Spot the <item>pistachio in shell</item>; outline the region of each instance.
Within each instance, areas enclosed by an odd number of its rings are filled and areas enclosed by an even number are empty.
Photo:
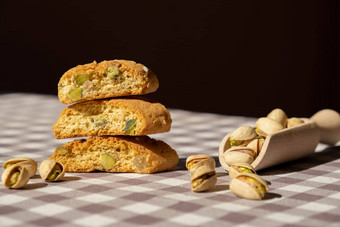
[[[300,118],[293,117],[288,119],[287,128],[295,127],[296,126],[304,123],[304,120]]]
[[[208,166],[203,165],[203,166],[198,167],[193,174],[191,180],[192,191],[197,192],[207,191],[208,190],[214,187],[217,181],[217,177],[216,174],[215,169]]]
[[[62,179],[65,173],[65,170],[62,164],[53,159],[47,159],[49,160],[45,160],[40,164],[39,171],[41,178],[48,182],[51,181],[58,181]]]
[[[257,134],[254,128],[249,126],[241,126],[231,133],[229,139],[231,147],[232,146],[237,146],[246,145],[256,137],[257,137]]]
[[[259,176],[255,174],[251,173],[241,173],[231,180],[229,187],[231,192],[235,195],[242,198],[256,200],[261,200],[264,196],[265,194],[268,190],[268,186],[266,182]]]
[[[255,173],[256,175],[256,172],[254,168],[251,164],[245,163],[236,163],[232,165],[231,165],[228,171],[229,173],[229,177],[232,178],[233,178],[242,173]]]
[[[8,167],[4,170],[2,174],[1,179],[5,187],[13,189],[16,189],[21,188],[25,186],[29,180],[30,177],[29,172],[25,167],[17,164],[15,164]]]
[[[3,166],[5,169],[13,165],[18,164],[25,167],[29,172],[30,177],[33,177],[35,174],[36,173],[38,164],[33,160],[27,157],[19,157],[15,158],[12,158],[3,163]]]
[[[232,147],[230,148],[223,154],[225,162],[229,166],[236,163],[251,163],[255,160],[256,156],[256,152],[252,149],[248,147],[244,147],[239,146],[235,147]]]
[[[278,108],[277,108],[273,110],[266,116],[269,118],[278,122],[284,127],[286,127],[287,123],[287,119],[288,119],[286,114],[282,109]]]
[[[256,130],[257,134],[263,137],[267,137],[267,136],[275,133],[280,131],[284,129],[283,125],[276,121],[270,118],[266,117],[267,118],[264,117],[260,118],[256,121]]]
[[[210,167],[215,168],[216,164],[214,158],[211,157],[211,156],[203,154],[199,154],[197,155],[193,155],[189,156],[186,160],[186,167],[189,171],[192,174],[195,170],[197,168],[200,166],[205,165],[212,166]]]
[[[248,147],[254,150],[256,152],[257,156],[260,152],[264,143],[264,139],[262,138],[258,138],[260,139],[255,139],[250,142],[247,146]]]

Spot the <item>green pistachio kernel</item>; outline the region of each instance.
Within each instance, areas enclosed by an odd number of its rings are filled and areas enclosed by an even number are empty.
[[[116,159],[111,155],[107,153],[101,153],[100,156],[100,163],[103,167],[105,170],[109,170],[113,168],[116,163]]]
[[[5,168],[7,168],[15,164],[13,163],[9,164],[7,164]]]
[[[239,167],[240,172],[241,172],[245,173],[243,172],[251,173],[253,172],[249,169],[245,167]]]
[[[189,170],[190,169],[196,164],[192,162],[193,163],[189,163],[188,166]]]
[[[230,145],[232,146],[236,146],[240,145],[243,141],[231,140],[230,141]]]
[[[116,66],[114,65],[110,65],[112,66],[107,67],[106,72],[108,76],[112,79],[113,79],[117,76],[119,75],[119,68]]]
[[[133,120],[127,120],[126,123],[125,130],[124,128],[125,133],[134,133],[135,127],[136,129],[136,124],[137,124],[136,120],[132,119]]]
[[[80,99],[81,99],[83,90],[82,88],[73,88],[75,89],[71,89],[68,93],[68,98],[72,100],[72,101],[76,101]]]
[[[21,172],[16,172],[14,173],[13,173],[10,179],[10,186],[12,186],[16,184],[18,180],[20,173]]]
[[[206,174],[204,175],[199,178],[195,180],[194,181],[192,184],[193,187],[196,187],[200,185],[201,184],[210,177],[210,174]]]
[[[78,85],[82,85],[87,81],[89,80],[89,74],[80,74],[76,75],[76,84]]]
[[[58,175],[62,172],[60,167],[57,165],[56,165],[47,178],[48,180],[52,180],[56,179]]]

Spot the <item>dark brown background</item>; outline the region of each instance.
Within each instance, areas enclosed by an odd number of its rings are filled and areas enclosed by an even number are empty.
[[[262,116],[275,107],[281,107],[291,116],[309,116],[321,108],[333,108],[340,112],[340,99],[338,78],[340,74],[339,59],[339,5],[337,1],[230,1],[222,0],[140,1],[7,1],[0,1],[1,84],[0,92],[34,92],[52,94],[57,94],[57,83],[62,74],[71,67],[88,62],[115,59],[130,59],[144,64],[157,74],[160,82],[160,89],[149,97],[159,101],[168,107],[235,115],[254,116]]]

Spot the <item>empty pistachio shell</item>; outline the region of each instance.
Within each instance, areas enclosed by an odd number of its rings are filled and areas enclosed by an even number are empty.
[[[214,158],[211,157],[211,156],[203,154],[198,154],[200,155],[193,155],[189,156],[186,160],[186,167],[189,171],[192,174],[195,170],[197,168],[200,166],[205,165],[212,166],[210,167],[215,168],[216,164]]]
[[[293,117],[294,118],[290,118],[288,119],[287,128],[290,128],[304,123],[304,121],[302,119]]]
[[[256,156],[256,154],[254,150],[248,147],[232,147],[229,149],[223,154],[225,162],[229,166],[236,163],[249,163],[249,164],[253,162]]]
[[[265,137],[269,135],[273,134],[284,129],[283,125],[276,121],[272,119],[268,118],[259,118],[256,122],[256,131],[258,135]]]
[[[268,186],[266,182],[259,176],[255,174],[249,173],[242,173],[233,178],[229,186],[231,192],[237,196],[248,199],[259,200],[263,198],[265,194],[268,190]]]
[[[200,166],[200,167],[196,169],[192,176],[191,183],[192,187],[192,191],[196,192],[200,192],[208,190],[214,187],[217,181],[217,178],[216,173],[214,169],[208,166]]]
[[[65,170],[63,166],[60,162],[56,162],[56,160],[52,159],[47,159],[49,160],[45,160],[40,164],[39,171],[41,178],[45,180],[46,181],[56,181],[61,180],[65,173]]]
[[[285,112],[281,109],[278,108],[273,110],[267,115],[267,117],[276,121],[280,123],[284,127],[286,127],[287,123],[287,116]]]
[[[29,172],[26,168],[20,165],[16,164],[14,164],[5,169],[2,175],[1,179],[5,187],[16,189],[24,187],[27,183],[30,177]]]
[[[256,172],[253,166],[247,163],[236,163],[232,165],[231,165],[228,171],[229,173],[229,177],[232,178],[233,178],[242,173],[255,173],[256,175]]]
[[[254,128],[249,126],[240,126],[234,131],[230,134],[230,139],[229,139],[231,147],[232,146],[236,146],[249,144],[248,143],[257,136],[257,134]]]
[[[16,157],[18,158],[14,158],[7,160],[4,164],[3,162],[3,167],[6,168],[10,167],[11,166],[16,164],[20,164],[20,165],[25,167],[29,172],[30,177],[33,177],[35,174],[36,173],[38,164],[33,160],[27,157]]]

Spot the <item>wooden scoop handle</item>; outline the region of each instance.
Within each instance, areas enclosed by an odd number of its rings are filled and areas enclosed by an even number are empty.
[[[340,139],[340,114],[337,112],[333,110],[329,109],[323,109],[314,114],[310,119],[315,122],[320,130],[320,142],[323,143],[331,145],[335,145]]]

